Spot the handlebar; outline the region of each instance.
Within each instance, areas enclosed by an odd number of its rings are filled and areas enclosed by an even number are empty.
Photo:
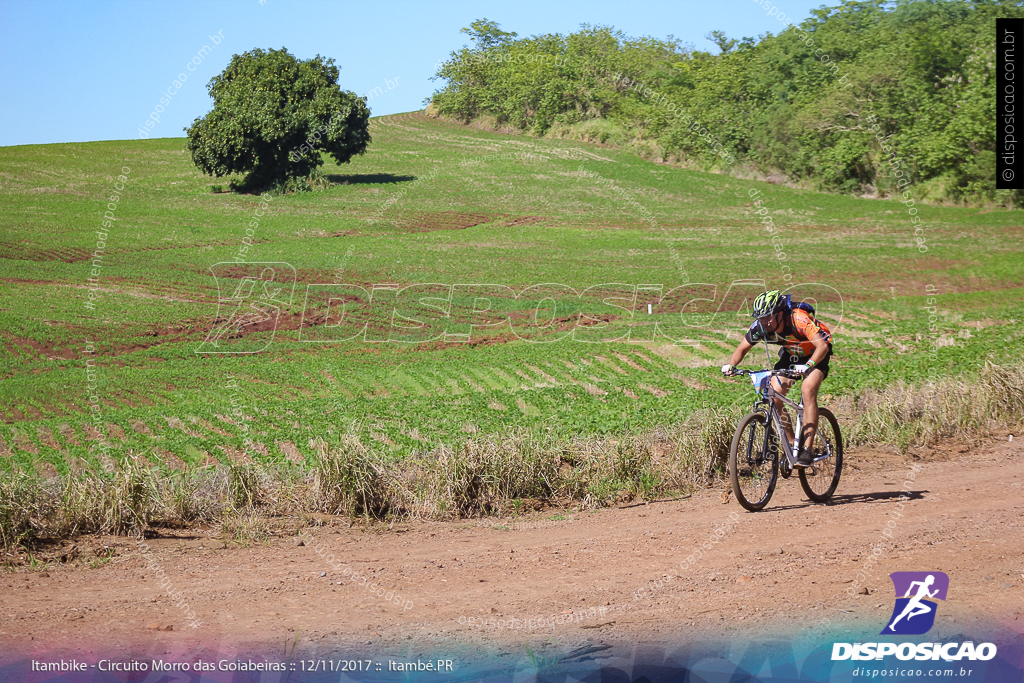
[[[771,370],[771,376],[779,376],[789,379],[798,380],[803,378],[803,375],[788,369],[782,369],[780,370]],[[737,368],[734,372],[726,376],[752,375],[758,373],[768,371],[766,370],[761,370],[757,371],[745,370]]]

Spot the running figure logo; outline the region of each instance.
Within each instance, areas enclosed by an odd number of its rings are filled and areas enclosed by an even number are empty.
[[[946,600],[949,583],[949,576],[942,572],[896,572],[890,574],[897,596],[893,612],[888,624],[881,634],[917,635],[927,633],[933,626],[937,610],[937,604],[934,600]]]

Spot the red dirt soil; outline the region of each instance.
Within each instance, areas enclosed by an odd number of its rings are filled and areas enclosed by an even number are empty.
[[[693,642],[736,636],[766,638],[784,631],[795,634],[827,618],[834,633],[859,627],[881,629],[894,604],[888,572],[934,570],[949,573],[952,587],[929,637],[940,639],[964,632],[977,633],[997,622],[1017,635],[1024,633],[1024,496],[1024,448],[1002,434],[997,442],[969,448],[948,443],[903,457],[875,450],[850,451],[838,492],[830,505],[809,504],[796,479],[782,480],[766,511],[745,513],[719,486],[682,499],[587,512],[563,512],[559,521],[549,512],[529,519],[399,523],[375,528],[321,515],[322,526],[305,528],[306,546],[291,534],[249,547],[226,547],[215,531],[161,529],[146,559],[134,540],[110,537],[77,539],[81,560],[42,571],[22,568],[1,575],[0,640],[23,654],[101,648],[107,657],[134,652],[200,652],[205,646],[235,649],[298,641],[300,650],[332,648],[405,649],[441,644],[470,651],[522,652],[552,638],[561,646],[604,644],[616,649],[640,642],[666,642],[681,635]],[[636,593],[677,566],[722,525],[726,533],[703,558],[659,589],[635,599]],[[202,623],[192,629],[146,562],[156,561]],[[513,629],[472,626],[466,619],[525,620],[560,617],[570,623],[533,627],[513,621]],[[853,578],[881,540],[881,551],[865,582],[869,594],[847,594]],[[386,601],[349,577],[353,571],[395,594],[404,605]],[[900,518],[893,515],[911,466],[919,467]],[[105,546],[119,554],[94,569],[86,563]],[[895,519],[890,543],[881,533]]]

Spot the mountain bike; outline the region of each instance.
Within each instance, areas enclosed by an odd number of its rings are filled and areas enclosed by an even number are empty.
[[[797,380],[803,376],[790,370],[772,370],[752,371],[738,370],[732,375],[749,375],[758,397],[751,412],[742,419],[733,437],[730,450],[729,465],[732,489],[738,502],[749,511],[759,511],[766,506],[774,492],[779,474],[788,479],[796,468],[804,492],[811,501],[821,503],[828,501],[837,488],[841,474],[843,458],[842,438],[837,420],[830,410],[819,407],[818,425],[812,446],[813,464],[808,467],[797,467],[803,422],[803,402],[794,402],[775,390],[770,380],[775,377]],[[781,398],[789,421],[789,408],[796,411],[794,434],[798,437],[798,444],[791,443],[784,427],[783,417],[775,404],[774,398]]]

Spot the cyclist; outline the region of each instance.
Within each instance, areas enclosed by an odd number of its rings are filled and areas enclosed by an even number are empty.
[[[732,355],[728,364],[722,367],[722,373],[728,376],[737,371],[737,366],[758,341],[782,346],[779,353],[780,360],[775,364],[774,369],[790,369],[803,372],[802,390],[804,423],[802,443],[797,460],[797,467],[810,467],[814,458],[812,447],[818,420],[817,395],[822,382],[829,374],[829,360],[832,354],[831,334],[829,329],[815,319],[810,311],[789,304],[789,298],[782,296],[780,290],[771,290],[758,295],[754,301],[752,314],[755,320]],[[789,418],[780,398],[775,401],[791,444],[797,444]],[[775,376],[772,380],[774,389],[785,396],[795,381]]]

